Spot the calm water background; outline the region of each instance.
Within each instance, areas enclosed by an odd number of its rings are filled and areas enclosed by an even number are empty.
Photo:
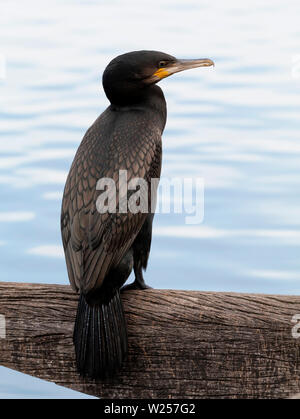
[[[210,57],[214,59],[217,67],[199,69],[176,75],[161,82],[168,104],[168,121],[164,136],[163,177],[205,177],[205,221],[199,226],[185,226],[183,214],[157,214],[155,221],[155,231],[150,262],[146,277],[151,287],[162,288],[294,294],[300,293],[300,213],[300,65],[300,32],[299,25],[300,7],[298,1],[201,1],[197,0],[105,1],[81,1],[69,0],[33,1],[2,0],[0,22],[0,55],[6,58],[6,76],[0,80],[0,186],[1,194],[0,219],[1,281],[68,283],[61,244],[59,222],[61,197],[66,176],[77,147],[86,130],[108,104],[101,87],[101,74],[109,60],[120,53],[141,49],[161,50],[182,58]],[[46,382],[43,392],[33,379],[0,367],[0,393],[7,396],[37,396],[51,395],[71,396],[67,390],[52,387]]]

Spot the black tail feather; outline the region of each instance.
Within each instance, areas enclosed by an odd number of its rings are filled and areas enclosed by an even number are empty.
[[[127,334],[126,325],[119,289],[113,291],[110,299],[97,303],[89,304],[83,294],[80,295],[78,306],[73,338],[75,348],[77,369],[81,375],[93,378],[103,378],[112,376],[121,366],[127,355]]]

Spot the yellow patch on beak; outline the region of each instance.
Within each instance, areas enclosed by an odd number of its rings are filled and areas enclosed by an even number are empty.
[[[152,75],[158,77],[160,79],[162,79],[169,76],[170,75],[169,71],[165,68],[160,68]]]

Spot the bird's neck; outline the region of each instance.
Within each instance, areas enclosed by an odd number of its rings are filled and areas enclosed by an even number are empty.
[[[139,91],[135,91],[127,95],[122,100],[119,95],[118,100],[111,103],[111,110],[118,112],[138,111],[139,110],[153,113],[157,115],[161,121],[162,129],[163,131],[166,121],[167,111],[165,98],[162,90],[158,85],[153,85]]]

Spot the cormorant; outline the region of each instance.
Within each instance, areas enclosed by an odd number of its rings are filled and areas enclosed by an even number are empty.
[[[162,90],[155,83],[177,72],[193,68],[213,65],[213,61],[207,59],[179,60],[170,55],[155,51],[135,51],[118,56],[109,63],[103,74],[103,88],[111,104],[96,120],[86,133],[77,151],[66,182],[62,204],[61,223],[62,237],[69,279],[74,290],[80,293],[73,338],[75,348],[77,369],[81,375],[93,378],[103,378],[112,376],[121,366],[127,355],[127,330],[120,295],[120,290],[134,268],[135,282],[128,287],[146,289],[142,271],[146,269],[151,245],[153,212],[122,212],[117,204],[115,212],[98,212],[97,207],[97,199],[101,193],[97,186],[98,179],[111,178],[116,182],[116,196],[119,197],[119,170],[127,170],[128,181],[134,178],[143,178],[149,185],[152,178],[160,178],[162,150],[161,138],[166,122],[166,103]]]

